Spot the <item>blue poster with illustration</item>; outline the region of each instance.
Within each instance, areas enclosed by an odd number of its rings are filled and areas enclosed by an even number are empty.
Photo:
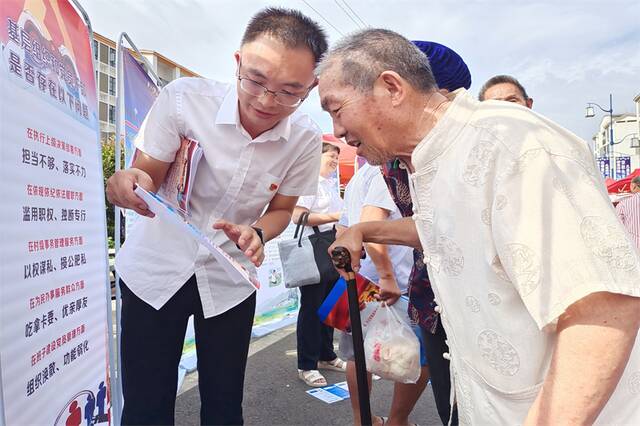
[[[142,66],[127,50],[123,50],[122,61],[123,59],[123,75],[125,142],[125,163],[126,167],[130,166],[135,151],[134,140],[138,133],[143,121],[159,93],[159,89],[152,80]]]
[[[124,142],[125,160],[123,169],[131,165],[135,151],[134,141],[144,120],[159,92],[158,88],[139,62],[138,62],[126,48],[122,53],[122,74],[123,102],[121,103],[123,110],[119,118],[124,121]],[[134,231],[136,222],[139,220],[139,216],[134,212],[129,210],[125,214],[125,235],[129,235]]]

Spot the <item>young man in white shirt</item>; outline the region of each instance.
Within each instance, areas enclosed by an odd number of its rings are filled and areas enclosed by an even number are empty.
[[[137,156],[132,168],[116,173],[108,182],[107,192],[110,202],[152,218],[146,204],[133,193],[135,183],[153,192],[159,188],[178,148],[181,135],[198,140],[203,149],[203,157],[197,169],[190,203],[191,221],[238,261],[250,268],[260,265],[264,257],[263,244],[286,229],[298,196],[315,194],[320,158],[321,131],[309,118],[294,111],[317,83],[312,71],[327,47],[326,35],[318,25],[297,11],[269,7],[255,15],[246,28],[239,51],[234,54],[237,63],[236,86],[205,79],[180,78],[164,88],[149,113],[136,140]],[[123,308],[122,315],[123,424],[173,424],[177,381],[176,377],[188,316],[194,314],[198,363],[202,424],[242,424],[243,381],[255,305],[255,289],[246,283],[233,282],[211,255],[188,236],[181,234],[154,219],[143,221],[122,247],[116,260],[116,268],[122,279]]]
[[[358,147],[358,154],[377,164],[398,156],[411,170],[411,194],[415,211],[413,218],[359,224],[342,233],[334,245],[349,248],[354,270],[359,269],[361,245],[365,242],[404,244],[422,248],[450,349],[444,356],[451,360],[453,397],[457,400],[460,424],[636,424],[640,423],[640,342],[636,340],[640,323],[640,257],[618,221],[588,145],[573,134],[527,108],[512,103],[476,101],[462,88],[449,97],[440,94],[426,59],[407,39],[389,30],[369,29],[355,34],[338,43],[319,66],[319,89],[323,107],[332,114],[335,135]]]

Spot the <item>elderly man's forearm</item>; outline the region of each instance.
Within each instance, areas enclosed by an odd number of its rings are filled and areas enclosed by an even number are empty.
[[[627,363],[638,332],[640,305],[640,298],[605,292],[598,292],[585,297],[572,305],[558,321],[558,339],[549,370],[543,386],[527,417],[525,425],[552,424],[583,425],[593,424],[615,389]]]
[[[415,223],[412,218],[403,218],[390,221],[381,221],[363,222],[356,225],[362,233],[364,242],[372,243],[402,245],[412,247],[418,249],[422,249],[418,235],[416,230]]]

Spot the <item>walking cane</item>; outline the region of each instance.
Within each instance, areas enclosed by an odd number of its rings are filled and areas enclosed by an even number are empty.
[[[366,426],[372,425],[368,383],[365,357],[358,294],[355,274],[351,267],[351,259],[348,250],[343,247],[336,247],[332,252],[332,260],[336,268],[341,269],[347,272],[347,290],[350,320],[353,343],[358,391],[358,398],[360,410],[361,425]]]

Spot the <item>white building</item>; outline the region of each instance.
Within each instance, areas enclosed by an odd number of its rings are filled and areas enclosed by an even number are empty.
[[[115,138],[116,98],[116,80],[117,76],[116,65],[116,42],[100,34],[94,32],[93,50],[96,63],[96,81],[99,91],[99,115],[101,138],[103,143]],[[141,53],[150,64],[153,70],[160,79],[163,85],[177,78],[199,76],[198,74],[154,51],[142,50]],[[135,58],[136,53],[130,51]]]
[[[161,81],[161,85],[164,86],[169,82],[181,77],[193,77],[199,75],[178,64],[161,54],[155,51],[141,49],[141,54],[150,64],[152,69]]]
[[[613,116],[613,145],[609,146],[610,140],[610,118],[608,115],[603,117],[600,123],[599,129],[593,138],[594,144],[594,153],[597,158],[607,157],[612,150],[613,152],[610,156],[610,163],[612,167],[615,163],[615,159],[619,157],[627,156],[631,158],[631,163],[630,172],[640,167],[640,145],[638,144],[639,126],[638,110],[640,107],[640,95],[635,98],[636,106],[636,114],[626,113]]]

